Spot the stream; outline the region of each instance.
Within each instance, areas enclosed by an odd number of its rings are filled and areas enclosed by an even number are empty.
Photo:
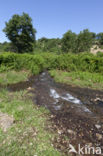
[[[68,91],[65,90],[65,87],[64,87],[59,84],[55,83],[53,79],[52,79],[48,73],[49,72],[44,72],[35,79],[35,86],[33,87],[36,87],[36,92],[37,90],[36,95],[37,95],[36,99],[36,103],[40,105],[42,104],[43,105],[53,112],[61,111],[65,108],[66,110],[66,106],[68,110],[68,105],[71,105],[71,107],[77,110],[78,110],[79,113],[92,114],[92,113],[84,104],[80,99]]]
[[[40,75],[35,78],[35,81],[33,87],[35,91],[34,92],[35,96],[34,101],[37,105],[44,106],[50,110],[52,114],[51,117],[50,121],[52,122],[52,126],[48,128],[58,132],[60,137],[56,138],[55,137],[54,145],[56,148],[62,151],[68,155],[69,155],[68,152],[69,144],[73,144],[76,149],[79,143],[83,146],[87,145],[95,147],[101,147],[103,150],[103,93],[102,91],[94,90],[87,88],[81,88],[69,85],[57,83],[50,76],[48,72],[47,71],[40,74]],[[65,139],[65,136],[69,138],[67,142]]]

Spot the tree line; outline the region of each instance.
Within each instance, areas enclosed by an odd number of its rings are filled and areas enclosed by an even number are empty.
[[[49,39],[45,37],[43,37],[40,39],[36,40],[36,30],[33,26],[31,17],[27,14],[26,13],[22,13],[22,15],[14,14],[12,17],[9,21],[5,23],[5,27],[3,30],[7,37],[10,41],[10,43],[6,42],[2,43],[0,43],[0,51],[11,51],[19,53],[36,52],[54,52],[59,54],[60,53],[66,53],[70,52],[77,53],[88,51],[90,51],[90,49],[92,46],[92,45],[96,44],[101,47],[103,47],[103,33],[95,34],[97,33],[91,32],[87,29],[85,29],[78,34],[75,33],[70,30],[65,33],[61,39],[59,38],[55,38]]]

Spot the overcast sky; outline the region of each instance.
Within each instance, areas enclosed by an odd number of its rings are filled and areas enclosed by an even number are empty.
[[[37,39],[42,37],[53,38],[61,38],[64,33],[70,29],[74,32],[78,33],[82,30],[86,28],[91,29],[89,30],[97,33],[99,32],[103,32],[103,0],[0,0],[0,42],[8,41],[7,40],[7,39],[2,31],[2,30],[5,26],[5,21],[7,21],[11,18],[13,14],[20,14],[24,12],[29,14],[33,20],[33,24],[37,31],[36,38]]]

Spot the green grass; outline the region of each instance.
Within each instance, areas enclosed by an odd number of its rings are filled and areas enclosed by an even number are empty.
[[[59,70],[51,70],[50,73],[53,78],[54,76],[54,78],[57,82],[64,83],[72,85],[80,86],[81,87],[87,87],[95,89],[101,89],[99,90],[103,89],[103,75],[101,74],[96,73],[84,72],[79,71],[77,72],[67,72]]]
[[[18,82],[27,80],[28,77],[30,73],[31,72],[23,70],[21,71],[16,72],[18,71],[6,71],[2,73],[0,73],[0,84],[10,84],[17,83]]]
[[[49,130],[47,130],[47,126],[48,127],[50,123],[48,119],[49,119],[50,113],[47,109],[43,107],[39,107],[33,103],[31,99],[32,96],[33,95],[26,90],[17,92],[9,92],[8,90],[4,89],[0,89],[0,111],[9,115],[13,117],[15,121],[11,128],[9,128],[5,133],[0,127],[0,156],[59,156],[63,155],[61,154],[53,147],[52,142],[53,138],[57,136],[59,134],[55,134]],[[11,71],[12,72],[2,73],[1,75],[7,78],[6,84],[7,83],[12,83],[12,79],[14,83],[23,80],[27,79],[28,71],[26,74],[24,71],[25,76],[23,77],[22,75],[23,73]],[[22,76],[22,78],[19,78],[19,76]],[[15,77],[15,80],[13,80],[13,77]],[[3,81],[0,82],[4,83]]]
[[[15,124],[5,133],[0,129],[0,156],[35,156],[33,155],[42,156],[51,156],[55,155],[56,156],[60,156],[60,154],[57,150],[53,148],[52,143],[50,140],[55,136],[53,133],[48,132],[45,128],[47,120],[49,117],[49,112],[43,107],[38,108],[37,106],[32,103],[32,101],[27,97],[29,96],[26,90],[24,91],[23,91],[12,93],[9,92],[5,89],[1,90],[0,91],[0,98],[2,102],[0,104],[0,109],[1,111],[13,116],[15,120]]]

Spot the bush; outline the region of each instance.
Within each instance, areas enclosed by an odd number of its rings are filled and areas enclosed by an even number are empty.
[[[7,70],[11,69],[18,70],[24,69],[31,70],[34,75],[38,74],[44,70],[47,69],[56,69],[68,71],[85,71],[92,72],[103,73],[103,54],[98,53],[97,55],[90,54],[90,53],[72,54],[63,54],[59,55],[48,53],[34,54],[36,55],[26,54],[21,54],[9,53],[5,53],[0,55],[0,71],[3,71],[7,69]]]

